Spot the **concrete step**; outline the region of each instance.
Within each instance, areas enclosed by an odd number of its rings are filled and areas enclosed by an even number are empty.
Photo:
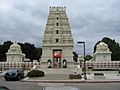
[[[45,72],[45,74],[74,74],[76,70],[76,68],[40,68],[38,69]]]

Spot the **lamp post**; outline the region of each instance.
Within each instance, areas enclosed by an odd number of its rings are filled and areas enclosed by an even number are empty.
[[[85,53],[85,42],[80,41],[76,42],[79,44],[83,44],[84,46],[84,79],[87,80],[86,71],[86,66]]]

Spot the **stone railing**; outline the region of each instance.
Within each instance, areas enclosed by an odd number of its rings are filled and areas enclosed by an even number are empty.
[[[19,68],[25,70],[31,70],[35,64],[37,67],[38,68],[40,68],[40,63],[38,62],[0,62],[0,71],[5,70],[7,70],[11,68]],[[86,62],[86,69],[120,69],[120,62],[116,62],[112,61],[114,62],[106,62],[102,63],[104,62],[99,63],[97,62],[98,63],[92,62]],[[81,63],[75,63],[75,65],[81,64],[80,65],[80,67],[84,67],[84,63],[83,62]]]
[[[115,61],[110,61],[112,62],[86,62],[86,69],[120,69],[120,62],[118,61],[119,62]],[[82,63],[76,63],[74,64],[77,65],[79,64],[81,68],[82,67],[83,69],[84,65],[84,62],[80,62]]]
[[[37,62],[0,62],[0,71],[7,70],[11,68],[17,68],[25,70],[29,70],[35,65],[39,65],[41,63]]]
[[[111,62],[109,63],[94,63],[93,66],[94,69],[119,69],[120,67],[120,62]]]

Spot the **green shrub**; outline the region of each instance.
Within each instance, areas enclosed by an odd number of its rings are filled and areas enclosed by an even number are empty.
[[[69,79],[81,79],[82,78],[80,74],[77,75],[71,74],[69,75]]]
[[[28,71],[27,77],[43,77],[45,75],[43,71],[37,70],[33,70],[29,72]]]

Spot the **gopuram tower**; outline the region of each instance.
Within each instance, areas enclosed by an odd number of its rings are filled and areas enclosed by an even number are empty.
[[[42,50],[41,65],[45,67],[58,68],[63,68],[72,67],[73,61],[73,53],[72,55],[73,49],[73,39],[72,37],[70,25],[66,14],[66,7],[49,7],[49,13],[46,25],[43,39],[42,44]]]

